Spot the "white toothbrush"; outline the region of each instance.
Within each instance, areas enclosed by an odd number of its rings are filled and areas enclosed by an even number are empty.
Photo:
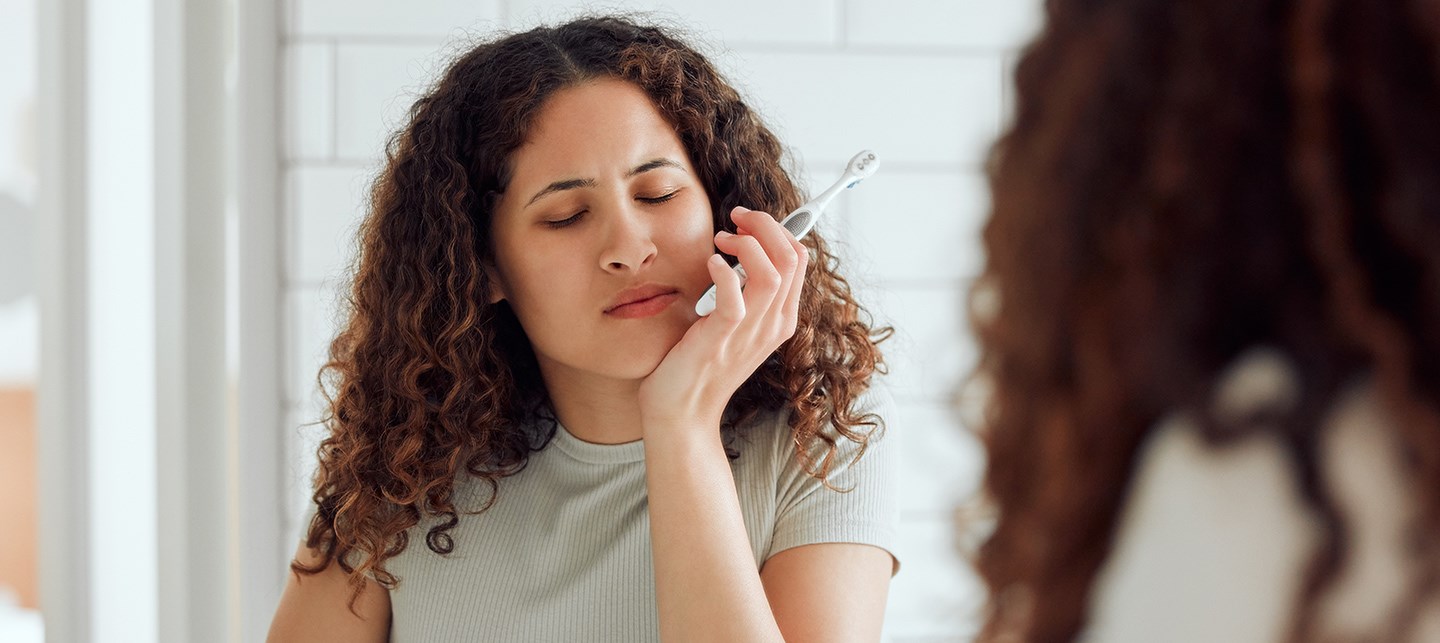
[[[863,150],[852,158],[847,167],[843,176],[835,183],[823,192],[786,216],[780,223],[797,239],[803,238],[813,227],[823,213],[825,207],[841,192],[858,184],[875,173],[879,165],[878,157],[873,151]],[[702,317],[707,316],[715,310],[717,287],[713,284],[696,303],[695,312]],[[747,276],[742,266],[736,263],[732,269],[739,275],[742,287]]]

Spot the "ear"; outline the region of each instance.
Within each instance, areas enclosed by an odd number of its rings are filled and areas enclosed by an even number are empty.
[[[482,261],[482,266],[488,279],[490,287],[489,301],[487,303],[492,305],[508,298],[507,290],[497,268],[490,261]]]

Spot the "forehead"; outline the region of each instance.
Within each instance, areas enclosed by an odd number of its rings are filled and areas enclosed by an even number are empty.
[[[590,81],[557,91],[542,104],[525,141],[511,156],[512,185],[524,185],[564,178],[603,178],[629,169],[640,162],[658,157],[670,157],[689,167],[689,162],[678,134],[643,90],[630,82],[609,78]]]

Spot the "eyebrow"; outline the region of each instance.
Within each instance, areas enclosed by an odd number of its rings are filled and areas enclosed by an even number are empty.
[[[585,187],[593,187],[597,185],[596,179],[567,179],[553,182],[538,192],[527,202],[526,208],[545,196],[557,192]],[[675,160],[661,157],[649,160],[634,168],[626,174],[626,178],[632,178],[643,173],[664,167],[669,167],[685,171],[685,167]]]

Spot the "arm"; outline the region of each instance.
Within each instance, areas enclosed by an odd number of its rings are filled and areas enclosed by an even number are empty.
[[[704,439],[690,439],[703,432],[677,430],[666,432],[673,440],[646,438],[646,457],[653,552],[662,641],[877,641],[880,637],[893,560],[888,552],[875,546],[845,543],[812,544],[788,549],[769,558],[760,572],[756,570],[730,468],[717,431],[704,432]]]
[[[838,437],[836,460],[822,483],[800,466],[797,452],[781,452],[789,460],[779,475],[775,531],[760,573],[773,610],[787,641],[877,641],[880,637],[890,580],[899,565],[891,553],[895,545],[898,518],[897,473],[898,444],[888,430],[870,434],[863,457],[858,457],[859,445]],[[862,414],[873,414],[882,421],[896,416],[891,396],[873,379],[871,388],[853,402],[852,410]],[[824,445],[810,444],[810,456],[820,458],[826,452]]]
[[[877,640],[889,577],[890,554],[857,544],[800,546],[772,558],[763,577],[755,567],[731,470],[717,427],[730,396],[794,332],[809,251],[767,214],[738,208],[731,214],[742,234],[716,236],[716,247],[739,258],[750,278],[743,294],[734,272],[713,258],[709,268],[718,290],[716,312],[696,322],[641,386],[642,426],[644,433],[652,542],[661,637],[667,641]]]
[[[876,546],[848,543],[824,543],[796,547],[776,553],[765,562],[759,574],[772,610],[786,641],[813,641],[854,642],[880,640],[887,597],[894,561],[890,553]]]
[[[268,643],[331,641],[348,643],[388,642],[391,611],[388,591],[371,579],[366,579],[365,588],[356,600],[353,614],[348,605],[352,591],[346,575],[334,562],[318,574],[302,576],[291,570],[267,638]],[[296,552],[296,559],[306,565],[315,565],[321,558],[317,553],[302,544]]]
[[[770,609],[744,525],[732,475],[716,426],[704,432],[678,427],[663,432],[665,437],[646,438],[646,471],[661,639],[665,641],[782,641],[781,629]]]

